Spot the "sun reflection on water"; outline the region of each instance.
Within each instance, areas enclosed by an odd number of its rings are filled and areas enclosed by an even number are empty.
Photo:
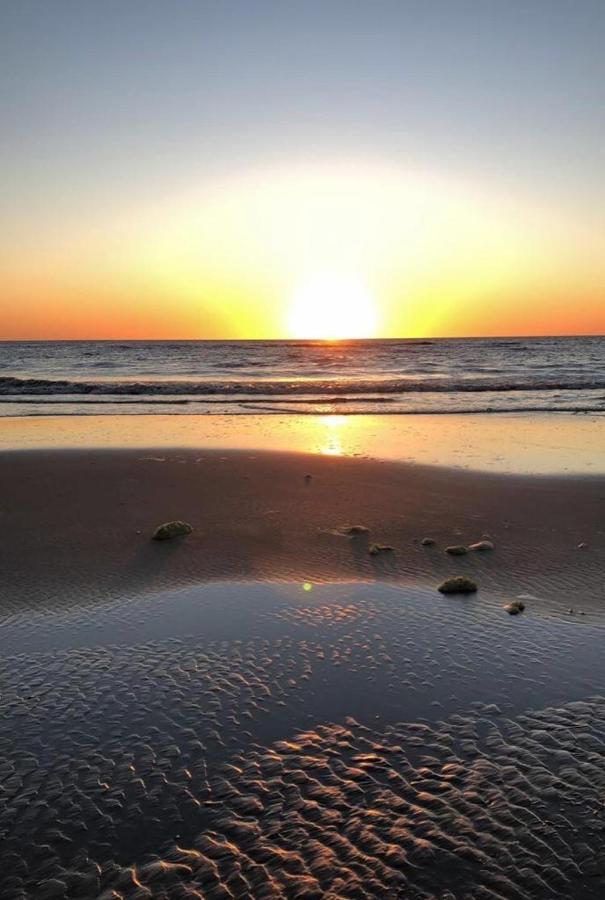
[[[347,422],[348,417],[341,415],[329,415],[320,417],[321,426],[325,426],[325,430],[319,450],[320,455],[338,456],[342,456],[345,452],[343,448],[341,437],[340,430]]]

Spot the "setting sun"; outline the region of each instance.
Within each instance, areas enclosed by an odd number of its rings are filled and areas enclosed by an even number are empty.
[[[287,323],[289,332],[293,337],[303,339],[327,339],[370,338],[375,335],[377,324],[377,316],[375,303],[360,280],[353,276],[337,273],[321,273],[305,281],[295,292],[289,309]]]

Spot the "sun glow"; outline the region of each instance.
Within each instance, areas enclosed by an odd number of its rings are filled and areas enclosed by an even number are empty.
[[[354,276],[338,273],[321,273],[309,278],[297,289],[292,298],[287,323],[289,332],[294,338],[334,340],[352,338],[370,338],[376,333],[377,317],[375,302],[366,290],[361,280]]]
[[[516,195],[499,195],[489,186],[407,166],[360,160],[337,164],[276,166],[175,185],[146,204],[132,204],[102,213],[103,204],[89,204],[95,219],[73,220],[52,211],[53,228],[11,229],[10,249],[0,256],[0,336],[5,339],[32,338],[178,339],[183,338],[307,338],[323,340],[376,337],[603,332],[604,318],[602,293],[605,254],[599,229],[563,218]]]

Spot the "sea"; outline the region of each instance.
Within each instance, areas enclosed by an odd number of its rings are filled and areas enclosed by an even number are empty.
[[[605,413],[605,336],[579,337],[326,341],[106,341],[0,342],[0,416],[132,414],[377,414],[425,414],[540,412]]]

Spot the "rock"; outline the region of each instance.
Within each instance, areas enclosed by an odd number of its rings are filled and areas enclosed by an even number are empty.
[[[458,556],[465,555],[468,551],[466,547],[461,545],[456,545],[445,548],[445,552],[451,555]]]
[[[395,548],[389,545],[373,544],[369,549],[369,554],[374,556],[380,554],[394,552]]]
[[[428,547],[433,546],[435,545],[436,541],[432,538],[428,537],[424,537],[420,542],[422,546]]]
[[[494,545],[491,541],[487,540],[481,540],[481,541],[471,544],[468,549],[474,551],[489,551],[494,550]]]
[[[503,607],[511,615],[517,615],[521,613],[525,610],[525,605],[523,601],[519,600],[514,600]]]
[[[343,530],[345,534],[352,536],[356,536],[365,534],[369,533],[369,528],[365,526],[361,525],[352,525],[350,526],[346,526]]]
[[[460,593],[464,594],[473,593],[478,590],[477,584],[471,579],[465,576],[455,576],[445,580],[437,589],[443,594],[451,594]]]
[[[586,549],[588,546],[589,545],[585,542],[582,542],[577,545],[577,549]]]
[[[155,531],[153,535],[153,540],[167,540],[176,537],[190,534],[193,530],[192,526],[185,522],[178,520],[174,520],[160,525]]]

